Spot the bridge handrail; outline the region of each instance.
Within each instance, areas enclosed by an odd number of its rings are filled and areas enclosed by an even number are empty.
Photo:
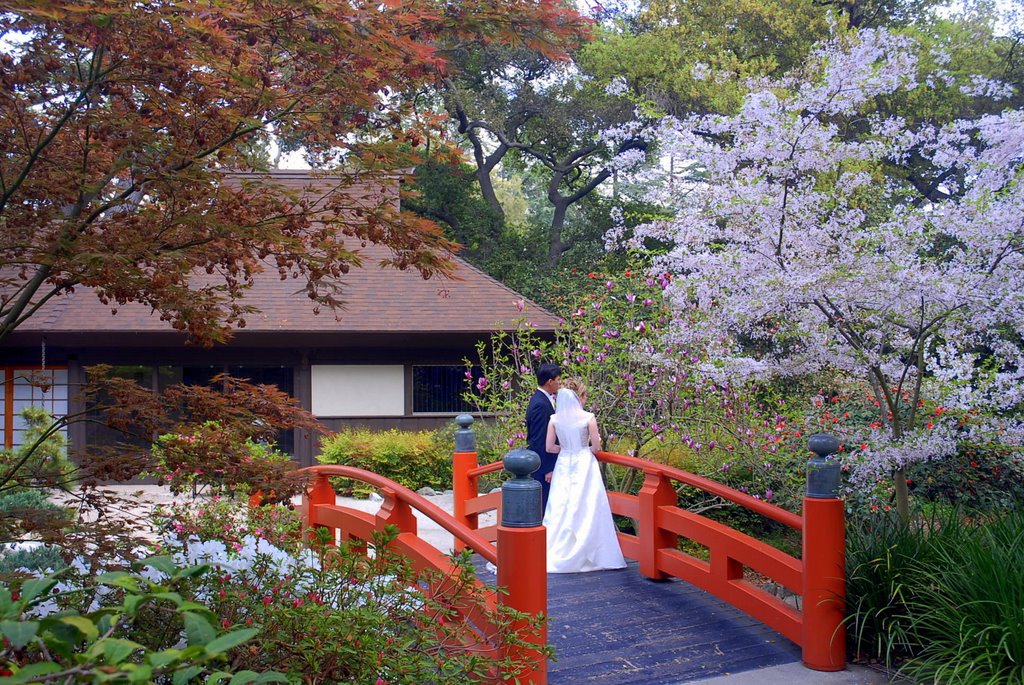
[[[828,469],[839,470],[824,457],[836,450],[819,440],[817,446],[808,445],[819,456],[808,461],[808,488],[800,515],[716,482],[678,468],[630,456],[606,452],[596,453],[600,462],[638,470],[645,475],[639,493],[608,492],[612,512],[637,520],[635,532],[620,531],[617,535],[625,557],[638,560],[638,572],[653,580],[680,578],[715,595],[775,629],[801,646],[805,666],[820,671],[841,670],[845,665],[845,528],[843,503],[828,486],[835,478]],[[737,530],[679,506],[677,490],[679,482],[738,505],[801,533],[801,551],[797,557]],[[471,528],[478,528],[478,515],[497,506],[492,495],[479,495],[478,476],[502,469],[502,461],[479,466],[468,426],[471,420],[460,423],[453,460],[454,517]],[[747,567],[801,596],[799,608],[753,582],[744,574]],[[707,558],[679,549],[679,538],[688,538],[707,549]],[[817,479],[812,492],[812,473]],[[503,567],[498,563],[499,582]]]
[[[732,502],[799,531],[803,531],[803,521],[802,517],[789,511],[704,477],[670,466],[630,456],[602,451],[595,455],[599,461],[639,470],[647,474],[658,475],[699,489]]]
[[[329,464],[307,467],[299,470],[299,473],[326,476],[336,476],[360,481],[376,487],[384,493],[385,501],[390,498],[408,505],[423,514],[453,535],[453,537],[491,563],[498,561],[496,548],[472,529],[456,520],[453,516],[414,491],[375,473],[356,467]]]
[[[467,475],[470,477],[477,477],[491,473],[500,472],[504,467],[503,462],[501,460],[482,465],[469,471]]]

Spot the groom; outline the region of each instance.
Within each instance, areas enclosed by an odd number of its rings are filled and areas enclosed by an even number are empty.
[[[538,387],[531,399],[526,412],[527,440],[528,448],[538,454],[541,460],[541,467],[531,475],[542,484],[542,507],[546,508],[550,486],[550,478],[558,454],[548,453],[545,449],[548,422],[555,410],[555,396],[560,386],[560,368],[554,364],[542,364],[537,370]]]

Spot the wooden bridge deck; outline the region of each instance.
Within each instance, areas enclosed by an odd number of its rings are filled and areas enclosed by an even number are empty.
[[[674,685],[763,667],[801,661],[800,647],[725,602],[683,581],[652,582],[640,575],[634,561],[625,570],[572,574],[548,574],[549,641],[554,647],[557,659],[549,663],[548,685],[590,684],[595,685]],[[481,572],[481,579],[491,584],[496,581],[493,573]]]

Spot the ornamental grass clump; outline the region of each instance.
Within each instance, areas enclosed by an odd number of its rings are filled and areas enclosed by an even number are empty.
[[[1024,682],[1024,513],[1016,511],[979,524],[965,522],[965,535],[934,547],[924,561],[917,562],[917,590],[909,600],[910,628],[919,638],[918,649],[901,671],[918,682],[975,684]]]
[[[856,658],[879,660],[918,683],[1011,683],[1024,681],[1024,549],[1024,513],[1018,511],[981,515],[948,508],[915,517],[913,526],[904,526],[894,513],[881,510],[849,527],[847,557],[848,635]]]

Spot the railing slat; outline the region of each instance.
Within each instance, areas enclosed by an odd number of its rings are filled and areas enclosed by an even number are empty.
[[[759,540],[720,523],[681,509],[662,510],[662,525],[677,534],[692,540],[766,576],[778,582],[797,594],[802,592],[802,563],[797,559]]]
[[[666,465],[628,456],[605,452],[600,452],[596,455],[599,461],[642,471],[646,474],[662,476],[670,480],[689,485],[737,504],[797,530],[802,530],[803,522],[801,517],[782,508],[763,501],[707,478]]]

